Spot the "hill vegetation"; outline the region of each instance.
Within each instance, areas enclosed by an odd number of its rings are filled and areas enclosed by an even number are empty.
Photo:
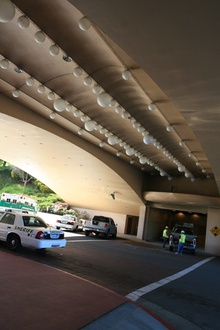
[[[55,193],[49,188],[41,182],[27,173],[16,167],[8,163],[3,160],[0,160],[0,195],[3,193],[23,194],[30,197],[35,199],[38,203],[38,207],[39,211],[60,214],[72,214],[82,219],[90,219],[90,215],[85,211],[80,212],[71,207],[59,196]]]
[[[45,212],[51,211],[55,204],[59,204],[60,203],[64,204],[64,201],[56,194],[46,186],[42,183],[33,177],[32,177],[27,173],[12,165],[0,159],[0,195],[4,192],[6,193],[23,194],[28,196],[37,200],[40,211]],[[61,210],[57,213],[63,213]],[[65,207],[68,208],[68,206]]]

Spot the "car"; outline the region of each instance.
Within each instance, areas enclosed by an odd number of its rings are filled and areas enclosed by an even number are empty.
[[[82,229],[82,222],[80,221],[74,216],[70,214],[67,214],[62,216],[57,220],[56,221],[56,229],[62,229],[60,228],[71,231],[75,231],[79,229]]]
[[[114,238],[116,238],[117,234],[117,225],[112,218],[107,217],[98,215],[95,215],[92,220],[85,220],[84,223],[83,227],[83,231],[85,231],[85,235],[88,236],[91,234],[89,233],[93,233],[97,236],[101,235],[108,239],[110,235]]]
[[[9,249],[13,251],[21,247],[33,248],[37,249],[58,248],[60,247],[63,248],[66,246],[66,239],[64,239],[64,232],[60,230],[53,229],[46,224],[43,219],[38,216],[16,212],[10,212],[12,211],[3,213],[0,217],[0,241],[6,242]]]

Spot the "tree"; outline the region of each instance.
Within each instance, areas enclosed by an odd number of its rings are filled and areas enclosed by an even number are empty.
[[[41,192],[45,194],[48,193],[53,193],[53,191],[48,187],[44,184],[38,180],[34,180],[33,184],[34,182],[34,184]]]
[[[34,178],[31,176],[26,172],[14,166],[12,166],[11,175],[12,178],[18,178],[23,184],[23,186],[24,190],[28,182],[32,180]]]

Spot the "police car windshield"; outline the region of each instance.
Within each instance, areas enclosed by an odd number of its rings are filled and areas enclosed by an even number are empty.
[[[47,228],[47,225],[46,224],[41,218],[33,216],[22,216],[23,220],[24,226],[39,227],[43,227]]]

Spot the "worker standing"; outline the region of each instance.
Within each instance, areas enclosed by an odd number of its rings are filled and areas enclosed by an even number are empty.
[[[177,254],[183,254],[183,250],[186,238],[185,231],[183,230],[182,229],[181,234],[179,238],[178,249],[176,253]]]
[[[166,243],[168,240],[169,235],[168,230],[169,229],[167,225],[163,231],[163,248],[165,248]]]

